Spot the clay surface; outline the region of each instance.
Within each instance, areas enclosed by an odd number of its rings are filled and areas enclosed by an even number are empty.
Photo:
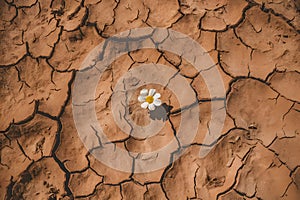
[[[300,200],[300,3],[296,0],[108,0],[0,0],[0,109],[0,200],[39,199],[142,200],[184,200],[188,199],[209,200]],[[181,55],[152,48],[131,51],[113,61],[99,79],[94,98],[85,99],[84,103],[94,103],[96,117],[113,149],[122,149],[126,154],[123,158],[113,155],[107,158],[107,162],[117,162],[130,171],[122,171],[112,168],[97,158],[95,154],[101,154],[104,142],[94,126],[87,128],[93,135],[89,138],[80,138],[72,108],[84,106],[73,102],[74,83],[87,56],[99,44],[114,35],[132,28],[159,27],[183,33],[199,44],[211,58],[213,65],[200,71]],[[132,120],[123,126],[118,126],[113,112],[112,99],[119,91],[115,88],[122,76],[144,64],[160,64],[174,70],[174,74],[163,74],[164,84],[148,84],[133,91],[129,90],[128,111],[124,108],[116,115],[124,120]],[[155,108],[164,113],[161,117],[141,107],[137,99],[142,88],[153,88],[161,94],[162,106]],[[132,131],[132,124],[146,126],[157,120],[163,125],[156,134],[140,138],[133,134],[128,134],[125,130]],[[217,70],[227,96],[212,96],[204,77]],[[214,112],[221,113],[222,108],[226,111],[223,122],[218,119],[213,123],[222,124],[218,137],[211,141],[206,141],[206,135],[214,132],[211,120]],[[169,87],[182,77],[194,95],[187,95],[186,88],[175,94]],[[162,156],[168,165],[153,171],[138,173],[144,166],[140,161],[144,161],[148,164],[161,162]],[[188,123],[183,133],[180,128],[182,115],[194,123]],[[123,92],[130,86],[144,80],[123,81]],[[190,107],[199,109],[199,119],[193,120],[193,113],[188,111]],[[199,156],[200,148],[210,148],[205,158]],[[195,138],[188,144],[185,137],[195,131]],[[168,151],[153,153],[173,142]],[[182,96],[186,104],[181,104],[177,96]],[[152,74],[145,74],[153,80],[159,79]],[[85,142],[93,146],[90,150]],[[213,104],[218,106],[213,111]],[[84,88],[80,94],[85,95]]]

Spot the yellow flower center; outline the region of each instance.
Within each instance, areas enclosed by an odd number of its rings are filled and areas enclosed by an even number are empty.
[[[154,100],[153,96],[147,96],[145,101],[149,103],[150,105]]]

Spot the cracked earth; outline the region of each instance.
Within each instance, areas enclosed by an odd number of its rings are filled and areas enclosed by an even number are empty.
[[[99,0],[0,0],[0,53],[0,95],[2,100],[0,106],[0,199],[129,199],[155,199],[244,200],[279,200],[300,200],[300,54],[300,2],[295,0],[154,0]],[[142,27],[162,27],[184,33],[199,43],[216,62],[212,68],[217,69],[222,77],[226,91],[226,98],[211,97],[201,74],[188,62],[178,55],[154,49],[146,49],[130,52],[114,61],[104,73],[97,88],[95,100],[97,117],[110,141],[129,152],[131,173],[123,172],[111,168],[98,161],[84,145],[78,135],[72,113],[72,91],[76,75],[88,53],[107,38],[123,31]],[[144,63],[163,64],[175,70],[186,79],[195,93],[195,105],[200,107],[198,130],[191,146],[179,143],[169,155],[171,161],[178,159],[162,169],[147,173],[135,173],[136,153],[156,150],[176,138],[183,110],[172,91],[158,85],[148,85],[163,94],[161,100],[171,107],[165,125],[157,135],[141,140],[123,133],[113,120],[110,101],[117,81],[129,70]],[[214,143],[204,144],[204,135],[210,130],[211,102],[219,102],[221,107],[226,107],[226,117],[221,134]],[[151,119],[134,98],[130,102],[130,115],[133,121],[140,125],[147,125]],[[213,147],[206,157],[199,158],[199,149],[204,145]],[[185,151],[181,157],[177,156],[180,151]]]

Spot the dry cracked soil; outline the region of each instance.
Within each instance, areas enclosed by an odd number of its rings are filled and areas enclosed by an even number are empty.
[[[0,95],[1,99],[0,108],[0,199],[50,199],[129,199],[177,200],[183,199],[218,200],[300,200],[300,41],[300,1],[294,0],[112,0],[0,0]],[[120,171],[109,167],[94,157],[91,149],[87,149],[78,135],[72,112],[72,94],[74,82],[82,63],[92,49],[111,36],[130,29],[143,27],[159,27],[180,32],[190,37],[203,47],[216,64],[205,71],[218,70],[224,83],[226,98],[211,97],[202,75],[186,60],[179,55],[153,48],[133,51],[118,58],[103,73],[94,99],[97,118],[109,140],[117,147],[129,152],[131,172]],[[161,93],[161,99],[170,108],[164,126],[157,135],[141,139],[124,133],[114,122],[110,104],[116,82],[130,70],[144,63],[164,64],[186,79],[195,94],[195,105],[200,107],[197,133],[191,145],[178,144],[168,156],[170,164],[156,171],[145,173],[137,173],[135,160],[139,157],[139,152],[148,152],[161,148],[177,137],[182,111],[177,98],[166,86],[148,85]],[[214,102],[220,102],[220,109],[226,107],[226,115],[222,131],[217,139],[209,144],[205,143],[204,136],[210,128],[211,106]],[[135,97],[131,99],[130,114],[133,121],[142,126],[150,123],[149,112],[141,108]],[[211,151],[204,157],[199,157],[199,149],[203,146],[212,146]],[[192,131],[187,129],[185,135]]]

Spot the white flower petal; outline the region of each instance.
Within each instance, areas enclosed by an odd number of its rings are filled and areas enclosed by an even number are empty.
[[[149,92],[150,93],[147,95],[152,96],[155,94],[156,90],[154,89],[150,89]]]
[[[161,94],[159,93],[154,93],[156,94],[152,97],[155,99],[157,99],[161,97]]]
[[[147,97],[141,95],[138,97],[138,101],[141,102],[145,102],[146,98]]]
[[[146,89],[142,89],[140,92],[141,95],[143,96],[147,96],[148,92],[148,90]]]
[[[148,105],[148,109],[152,111],[155,110],[155,105],[152,103]]]
[[[145,109],[148,107],[149,103],[147,102],[145,102],[141,104],[141,107]]]
[[[162,103],[160,99],[155,99],[153,102],[154,105],[156,106],[160,106]]]

